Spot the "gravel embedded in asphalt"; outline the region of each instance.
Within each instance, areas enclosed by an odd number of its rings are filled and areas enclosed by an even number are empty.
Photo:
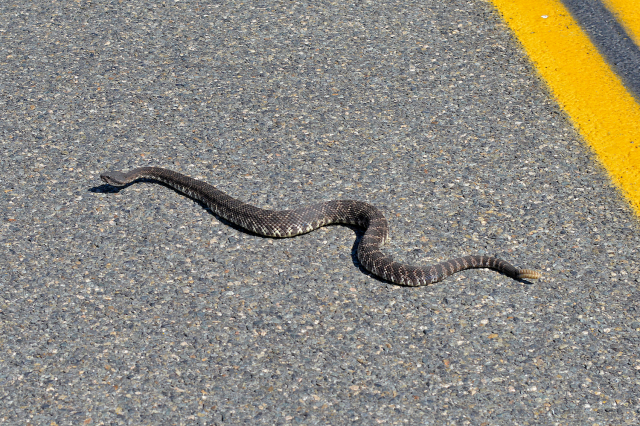
[[[252,2],[81,3],[17,1],[0,5],[1,242],[4,250],[0,266],[0,420],[8,424],[559,424],[633,424],[638,422],[640,235],[637,219],[549,94],[495,12],[484,2],[368,2],[310,3]],[[287,240],[256,237],[219,221],[194,201],[155,183],[138,183],[120,190],[101,184],[99,173],[145,165],[163,166],[204,180],[248,203],[276,209],[338,198],[362,199],[381,208],[391,224],[391,241],[384,250],[404,261],[422,265],[466,254],[496,254],[518,266],[543,270],[543,279],[528,285],[487,270],[465,271],[431,287],[403,288],[374,279],[359,268],[353,252],[358,233],[339,225]]]

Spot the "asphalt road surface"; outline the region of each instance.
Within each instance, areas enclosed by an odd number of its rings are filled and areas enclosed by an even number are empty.
[[[269,424],[389,424],[461,425],[634,424],[639,423],[640,227],[632,212],[552,98],[496,12],[484,1],[198,2],[62,2],[17,0],[0,4],[0,244],[0,424],[95,425]],[[99,181],[99,173],[146,165],[164,166],[204,180],[253,205],[278,209],[338,198],[362,199],[381,208],[390,222],[392,239],[385,251],[406,262],[424,265],[465,254],[496,254],[518,266],[542,270],[544,278],[532,284],[515,281],[489,270],[466,271],[430,287],[394,287],[361,270],[353,253],[359,232],[337,225],[295,238],[277,240],[253,236],[218,220],[197,203],[161,185],[143,182],[118,190]]]

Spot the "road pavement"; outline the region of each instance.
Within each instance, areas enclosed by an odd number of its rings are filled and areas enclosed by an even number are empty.
[[[636,217],[552,97],[492,6],[484,1],[302,2],[28,2],[19,0],[0,4],[0,219],[0,422],[7,424],[277,424],[538,424],[638,424],[639,368],[640,228]],[[208,181],[227,193],[258,206],[278,209],[338,198],[360,199],[380,207],[390,222],[392,238],[385,251],[404,261],[421,265],[467,254],[496,254],[518,266],[542,270],[541,281],[522,283],[488,270],[465,271],[431,287],[398,287],[369,276],[355,261],[354,245],[361,233],[336,225],[300,237],[277,240],[247,234],[219,220],[194,201],[158,184],[140,183],[118,190],[99,181],[100,172],[157,164]]]

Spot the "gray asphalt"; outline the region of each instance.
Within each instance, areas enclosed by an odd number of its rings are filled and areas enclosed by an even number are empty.
[[[484,1],[308,2],[52,2],[19,0],[0,4],[0,220],[0,424],[179,424],[392,424],[459,425],[637,424],[639,415],[640,231],[637,219],[547,91],[496,12]],[[487,270],[466,271],[428,288],[403,288],[383,282],[361,271],[353,254],[359,232],[338,225],[291,239],[275,240],[253,236],[219,221],[197,203],[165,187],[141,182],[118,191],[99,182],[100,172],[144,165],[164,166],[207,181],[234,196],[261,207],[282,208],[337,198],[361,199],[380,207],[389,219],[393,237],[386,250],[406,262],[424,264],[466,254],[497,254],[518,266],[543,270],[543,279],[529,285]]]

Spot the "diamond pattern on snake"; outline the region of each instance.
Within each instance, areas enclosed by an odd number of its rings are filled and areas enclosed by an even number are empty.
[[[430,266],[415,266],[398,263],[379,249],[388,239],[389,228],[386,219],[380,210],[367,203],[354,200],[336,200],[304,206],[289,210],[278,211],[261,209],[231,197],[213,186],[204,182],[167,169],[156,167],[141,167],[128,172],[112,171],[100,175],[101,179],[108,184],[115,186],[124,186],[143,178],[155,180],[204,203],[217,215],[245,229],[263,236],[278,238],[291,237],[310,232],[322,226],[333,224],[346,224],[356,226],[366,230],[357,248],[357,258],[363,267],[374,275],[385,280],[399,285],[416,287],[436,283],[457,272],[475,268],[487,268],[497,271],[515,279],[539,279],[542,273],[534,270],[517,268],[507,262],[491,256],[467,256],[453,259]]]

